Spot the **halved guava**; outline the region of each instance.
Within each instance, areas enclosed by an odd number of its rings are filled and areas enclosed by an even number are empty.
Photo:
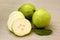
[[[13,22],[13,21],[19,18],[21,19],[25,19],[24,15],[20,12],[18,11],[13,11],[9,16],[7,24],[10,31],[13,31],[11,30],[11,26]]]
[[[30,33],[32,28],[31,23],[26,19],[24,19],[20,20],[22,19],[18,19],[14,21],[12,27],[12,29],[15,35],[20,36],[24,36]]]

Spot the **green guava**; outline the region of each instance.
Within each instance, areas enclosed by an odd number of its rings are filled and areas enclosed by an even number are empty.
[[[31,19],[33,14],[35,11],[35,6],[29,3],[25,3],[27,4],[24,4],[20,7],[19,7],[18,11],[21,11],[27,19]]]
[[[32,19],[32,21],[34,25],[38,28],[40,28],[48,26],[50,22],[51,18],[51,16],[49,12],[45,9],[41,8],[42,9],[36,10],[37,11],[33,14]]]

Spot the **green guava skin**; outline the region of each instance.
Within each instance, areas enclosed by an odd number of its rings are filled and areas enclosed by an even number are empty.
[[[19,11],[21,11],[27,19],[31,19],[32,16],[35,11],[35,6],[29,3],[25,3],[27,4],[23,4],[18,10]]]
[[[51,20],[51,16],[49,12],[45,9],[41,8],[42,9],[36,10],[37,11],[33,14],[32,19],[32,21],[34,25],[36,25],[37,28],[40,28],[48,26]]]

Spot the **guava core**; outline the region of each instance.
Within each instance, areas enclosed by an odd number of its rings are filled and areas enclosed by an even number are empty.
[[[29,17],[30,19],[35,11],[35,6],[31,4],[27,3],[25,4],[24,4],[20,7],[19,7],[18,11],[21,11],[24,15],[25,17],[29,19]]]
[[[36,25],[37,28],[40,28],[48,26],[50,22],[51,18],[51,17],[50,13],[46,10],[42,8],[38,10],[35,10],[37,11],[33,14],[32,21],[34,25]]]

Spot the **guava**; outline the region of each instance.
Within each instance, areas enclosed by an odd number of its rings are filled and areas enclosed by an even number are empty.
[[[26,19],[18,19],[14,21],[12,27],[13,33],[18,36],[24,36],[30,33],[32,28],[31,23]]]
[[[9,30],[12,31],[11,28],[11,24],[12,26],[13,21],[19,18],[20,19],[25,19],[24,15],[20,12],[18,11],[13,11],[9,16],[7,23],[8,27]]]
[[[32,17],[32,23],[38,28],[40,28],[45,27],[49,25],[51,19],[51,15],[50,14],[46,9],[42,8],[37,10],[36,10]]]
[[[24,15],[26,18],[30,20],[31,19],[33,14],[35,11],[35,6],[29,3],[25,3],[27,4],[24,4],[20,7],[19,7],[18,11],[21,11]]]

